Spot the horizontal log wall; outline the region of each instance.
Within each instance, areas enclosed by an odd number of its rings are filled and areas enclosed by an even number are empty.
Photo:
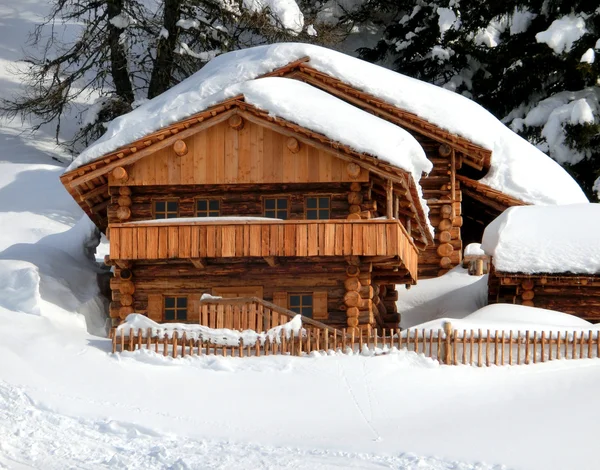
[[[492,270],[488,279],[488,303],[510,303],[554,310],[574,315],[595,323],[600,321],[600,277],[570,276],[516,276],[512,274],[508,275]]]
[[[220,216],[264,216],[263,201],[264,197],[288,197],[289,219],[305,219],[305,196],[330,196],[330,219],[346,219],[349,213],[348,193],[350,189],[350,183],[332,183],[328,184],[316,183],[314,184],[274,184],[240,185],[214,185],[200,186],[196,185],[130,186],[131,214],[127,221],[149,220],[154,218],[153,209],[153,199],[177,199],[179,203],[179,217],[195,217],[195,199],[218,199],[220,203]],[[110,224],[122,222],[117,215],[121,195],[118,187],[110,187],[111,201],[107,213]]]
[[[311,293],[321,291],[327,291],[327,302],[328,318],[319,320],[329,325],[346,327],[346,307],[344,302],[346,271],[347,265],[343,258],[337,262],[322,263],[302,262],[280,264],[272,267],[263,262],[209,265],[204,269],[196,269],[191,264],[181,262],[159,263],[135,263],[131,269],[132,281],[134,288],[131,312],[148,314],[148,295],[153,294],[174,295],[213,294],[213,288],[234,287],[262,287],[263,299],[270,302],[274,302],[274,292],[302,292]],[[113,302],[111,306],[111,316],[120,317],[122,295],[118,281],[120,272],[117,268],[117,278],[112,282],[113,294]],[[198,323],[199,319],[199,312],[188,312],[188,321]],[[367,312],[359,321],[360,325],[369,323],[369,316]]]

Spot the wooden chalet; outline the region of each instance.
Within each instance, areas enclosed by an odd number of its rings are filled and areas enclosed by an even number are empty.
[[[111,316],[115,325],[132,312],[143,313],[157,322],[200,322],[200,303],[203,293],[226,298],[234,297],[257,298],[336,327],[398,327],[399,315],[396,310],[397,284],[414,284],[418,277],[420,251],[433,242],[416,183],[410,173],[373,156],[356,151],[317,132],[272,115],[246,102],[243,96],[236,96],[151,134],[64,174],[61,179],[66,188],[110,241],[110,257],[105,261],[113,266]],[[452,152],[439,157],[453,162]]]

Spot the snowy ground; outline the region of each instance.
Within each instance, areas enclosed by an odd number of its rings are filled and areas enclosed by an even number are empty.
[[[52,158],[66,159],[52,144],[51,129],[31,137],[18,123],[2,124],[0,137],[0,468],[14,469],[115,468],[228,469],[235,468],[260,469],[535,469],[596,468],[596,423],[600,416],[595,400],[600,383],[600,361],[562,361],[525,367],[499,368],[446,367],[416,355],[401,352],[382,357],[340,356],[301,358],[207,358],[165,359],[144,352],[112,357],[107,339],[88,333],[103,330],[103,303],[94,287],[96,271],[84,255],[81,244],[89,234],[89,224],[77,223],[82,213],[57,181],[64,165]],[[466,278],[456,271],[437,287],[431,283],[409,293],[420,300],[412,305],[433,312],[431,318],[453,314],[463,315],[479,306],[482,278]],[[15,2],[0,0],[0,79],[5,92],[17,87],[5,69],[20,56],[19,49],[42,0]]]

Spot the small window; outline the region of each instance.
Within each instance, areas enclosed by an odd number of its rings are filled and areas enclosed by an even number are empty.
[[[185,321],[187,318],[187,297],[164,297],[164,321]]]
[[[324,220],[330,218],[330,197],[326,196],[311,196],[305,198],[306,219],[311,220]]]
[[[265,198],[263,204],[264,202],[264,216],[269,218],[288,219],[288,198]]]
[[[288,300],[289,310],[307,317],[312,318],[313,314],[313,295],[309,293],[295,293],[293,294],[289,294]]]
[[[179,205],[178,201],[174,200],[167,201],[166,199],[161,201],[154,201],[154,218],[158,219],[177,218],[179,214]]]
[[[195,217],[220,217],[220,200],[216,199],[196,199],[196,206]]]

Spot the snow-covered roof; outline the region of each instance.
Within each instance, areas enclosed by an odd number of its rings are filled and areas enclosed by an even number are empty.
[[[114,120],[105,134],[78,157],[68,170],[81,166],[161,128],[191,115],[211,102],[211,97],[222,96],[234,84],[254,79],[308,55],[310,66],[403,110],[413,113],[439,127],[492,151],[491,169],[480,182],[526,202],[537,204],[563,204],[588,201],[575,181],[554,161],[505,126],[487,111],[472,101],[458,94],[341,53],[314,45],[285,43],[268,46],[261,46],[224,54],[214,59],[198,72],[171,89],[129,113]]]
[[[543,273],[600,274],[600,204],[589,203],[559,206],[529,206],[513,207],[507,210],[492,222],[484,232],[482,247],[487,254],[492,256],[495,269],[502,272],[534,274]]]

